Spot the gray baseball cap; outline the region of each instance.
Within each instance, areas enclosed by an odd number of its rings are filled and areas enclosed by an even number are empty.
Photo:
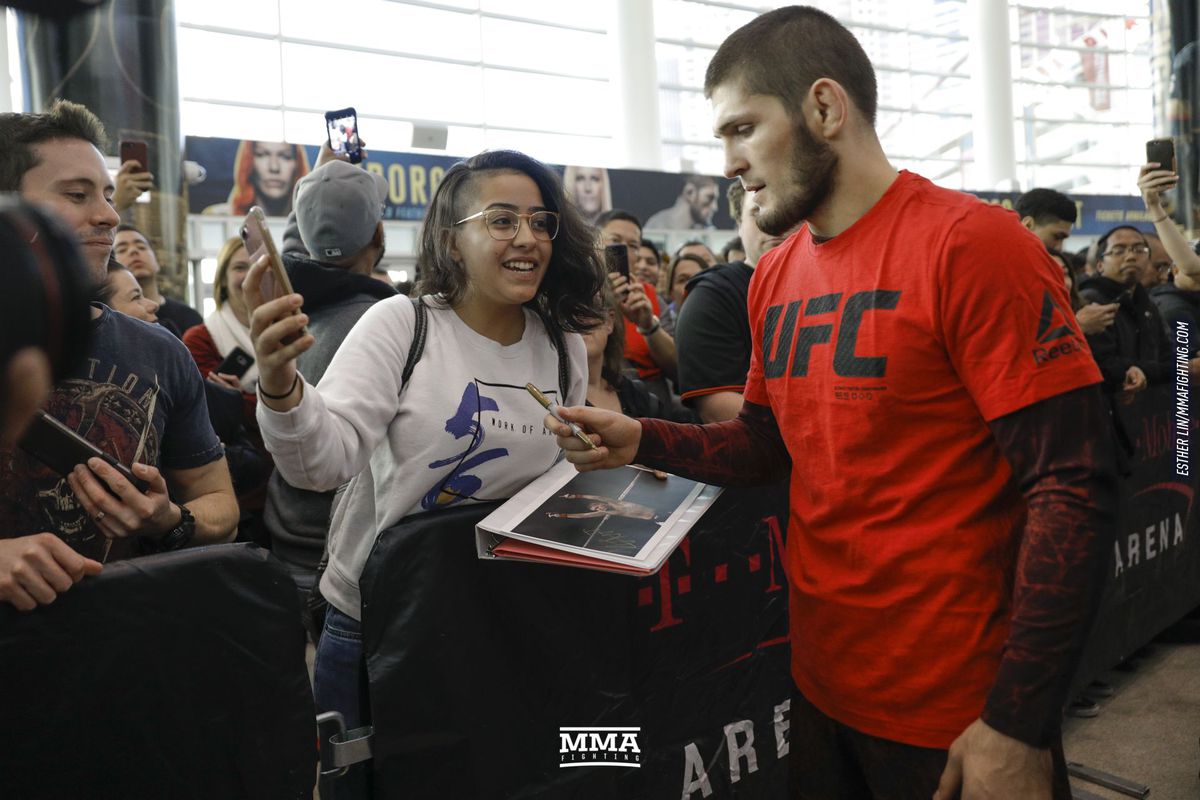
[[[356,254],[369,243],[382,217],[388,189],[385,179],[379,175],[343,161],[336,160],[327,163],[308,174],[297,183],[294,204],[300,236],[311,256],[318,261],[338,260]]]

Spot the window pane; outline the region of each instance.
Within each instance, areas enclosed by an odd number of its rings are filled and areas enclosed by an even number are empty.
[[[756,12],[732,9],[684,0],[655,0],[655,35],[676,40],[690,40],[703,44],[717,46],[731,33],[757,16]]]
[[[565,133],[574,133],[606,136],[612,134],[609,107],[612,100],[608,82],[530,74],[498,69],[484,69],[485,122],[488,126],[536,129]]]
[[[258,109],[190,101],[181,102],[181,129],[187,135],[275,141],[283,141],[283,116],[280,111],[272,109]]]
[[[384,0],[337,0],[335,13],[313,13],[312,0],[282,0],[283,35],[350,46],[452,58],[456,60],[477,61],[480,57],[478,19],[475,15]],[[331,70],[339,70],[342,54],[331,50],[326,57],[326,67]],[[391,75],[393,82],[420,80],[420,71]],[[355,75],[343,71],[342,75],[348,77]]]
[[[275,2],[247,2],[247,0],[175,0],[175,16],[178,23],[188,23],[270,34],[277,34],[279,30],[278,8]]]
[[[482,105],[482,90],[478,68],[375,54],[341,51],[337,49],[305,45],[285,44],[283,48],[286,103],[292,107],[327,110],[353,105],[362,116],[369,116],[372,109],[417,120],[436,120],[454,122],[479,122]]]
[[[273,40],[215,33],[185,28],[178,28],[178,58],[181,95],[186,98],[278,105],[282,102],[280,84],[279,44]],[[235,54],[237,57],[216,57],[218,54]]]
[[[483,58],[489,64],[519,67],[537,70],[607,78],[612,67],[607,35],[567,30],[542,25],[487,18],[482,21]]]
[[[589,0],[585,2],[562,2],[558,0],[480,0],[479,4],[482,11],[540,21],[599,30],[607,29],[613,5],[612,0]]]

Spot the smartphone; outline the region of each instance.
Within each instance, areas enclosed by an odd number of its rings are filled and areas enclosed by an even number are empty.
[[[623,244],[611,244],[606,246],[605,253],[607,268],[609,272],[617,272],[628,280],[630,276],[629,251],[629,247]]]
[[[1176,171],[1174,140],[1168,139],[1153,139],[1146,143],[1146,151],[1147,163],[1151,162],[1158,163],[1161,169]]]
[[[270,301],[294,292],[275,243],[267,225],[265,214],[259,206],[253,206],[247,215],[241,230],[241,234],[252,265],[265,254],[268,259],[268,271],[263,277],[260,286],[264,301]],[[291,343],[307,332],[303,328],[299,333],[283,340],[285,344]],[[297,309],[291,313],[299,314],[301,310]]]
[[[122,140],[119,145],[119,159],[122,164],[128,161],[137,161],[143,171],[149,170],[148,147],[146,141],[134,140]]]
[[[239,378],[243,377],[254,363],[254,358],[239,347],[235,346],[217,367],[214,372],[221,374],[233,375]]]
[[[356,110],[352,107],[326,112],[325,116],[329,146],[335,155],[347,155],[351,163],[360,163],[362,158],[361,148],[358,131]]]
[[[20,447],[58,474],[66,477],[78,464],[86,464],[89,459],[95,457],[104,460],[141,492],[145,492],[150,488],[148,483],[134,476],[130,469],[54,418],[44,412],[38,411],[20,442]],[[117,496],[104,481],[100,481],[112,495]]]

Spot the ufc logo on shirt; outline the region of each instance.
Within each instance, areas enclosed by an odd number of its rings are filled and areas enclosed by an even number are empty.
[[[790,361],[790,377],[807,377],[815,348],[831,351],[833,370],[837,376],[849,378],[880,378],[886,375],[887,355],[864,355],[857,352],[859,330],[866,314],[895,310],[902,292],[885,290],[870,290],[853,294],[842,304],[842,293],[827,294],[812,298],[769,307],[764,317],[762,337],[763,367],[765,379],[784,377]],[[803,319],[799,316],[802,303],[804,307]],[[834,337],[835,324],[837,329],[836,343]]]

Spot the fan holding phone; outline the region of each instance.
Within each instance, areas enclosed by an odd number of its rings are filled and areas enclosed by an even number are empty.
[[[318,585],[330,605],[316,656],[316,700],[320,710],[339,710],[350,728],[362,723],[358,693],[361,650],[330,630],[356,631],[362,614],[358,580],[379,531],[423,511],[437,512],[464,503],[508,497],[554,463],[560,452],[550,437],[538,434],[545,412],[523,387],[530,382],[560,403],[582,403],[586,396],[587,352],[579,332],[592,327],[602,314],[594,305],[604,275],[591,230],[568,201],[555,170],[514,151],[490,151],[452,166],[434,192],[420,237],[421,297],[418,305],[405,296],[373,303],[344,337],[315,388],[296,365],[318,342],[302,331],[307,318],[294,316],[304,298],[291,294],[269,299],[260,289],[270,270],[268,258],[256,262],[245,282],[260,373],[258,419],[278,474],[294,487],[320,492],[346,485],[332,516],[328,543],[329,563]],[[299,219],[304,245],[319,262],[350,256],[356,247],[334,241],[346,203],[319,203],[312,226]],[[325,191],[356,178],[369,187],[367,172],[333,160],[315,170],[298,188],[296,204],[301,217],[307,191]],[[348,215],[344,221],[356,225],[366,211]],[[358,247],[364,246],[373,232],[364,226]],[[368,196],[377,215],[382,197]]]
[[[1200,290],[1200,257],[1190,246],[1164,205],[1163,193],[1175,189],[1179,181],[1179,176],[1176,171],[1174,142],[1170,139],[1156,139],[1146,143],[1147,163],[1142,166],[1139,173],[1138,185],[1146,210],[1165,251],[1172,261],[1176,285],[1187,290]]]

